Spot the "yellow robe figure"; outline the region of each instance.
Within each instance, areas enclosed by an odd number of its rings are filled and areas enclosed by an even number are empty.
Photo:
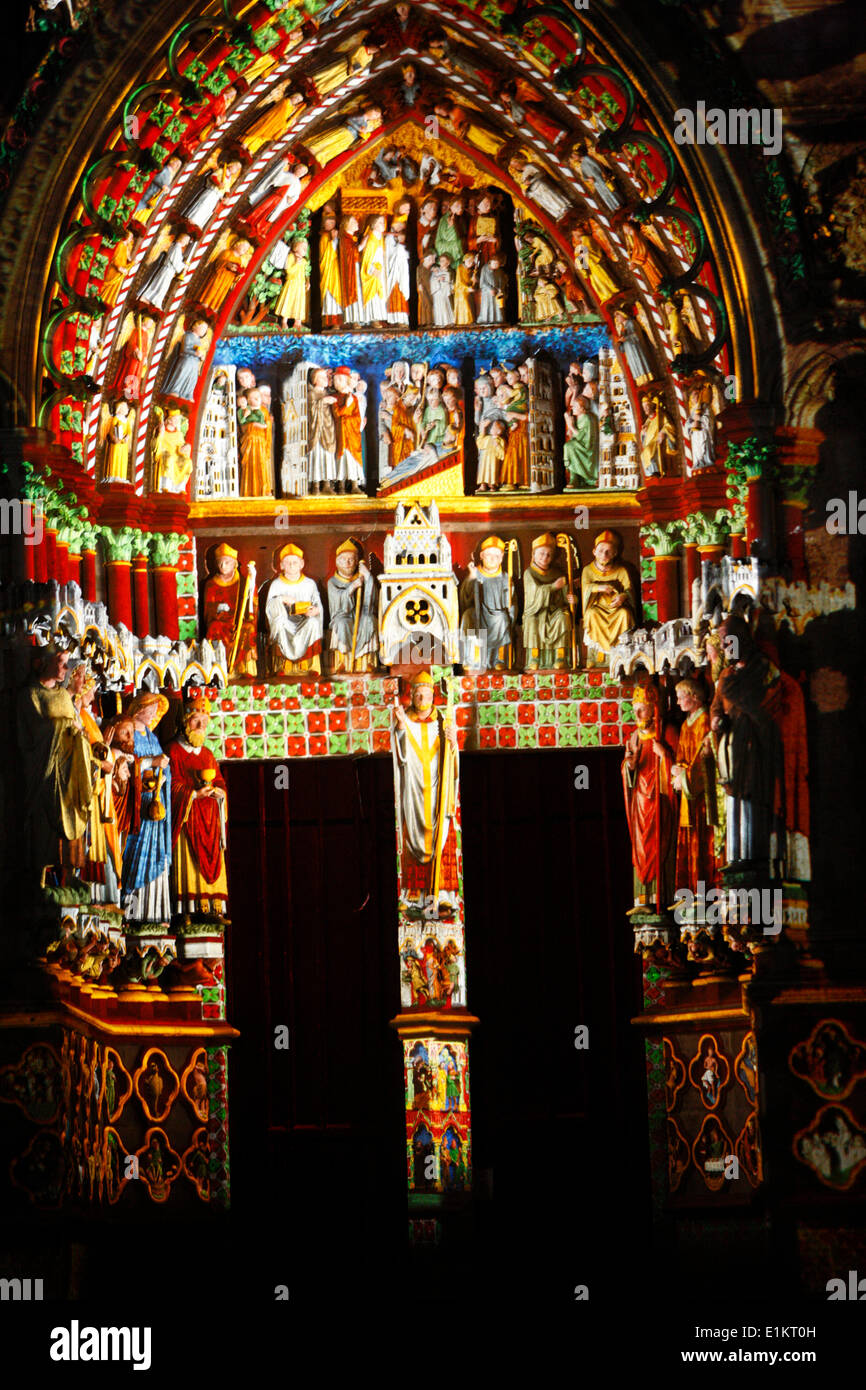
[[[621,564],[614,563],[602,570],[591,560],[583,569],[581,575],[584,639],[588,647],[592,642],[606,654],[622,635],[634,627],[634,601],[631,580],[628,570]],[[604,592],[607,585],[628,596],[626,603],[617,609],[611,608],[614,596]]]
[[[240,275],[247,266],[252,256],[253,249],[250,245],[247,251],[239,250],[235,247],[226,248],[219,255],[213,265],[211,273],[202,292],[200,303],[202,307],[211,310],[214,314],[218,313],[227,297],[238,281]]]
[[[586,249],[588,263],[585,273],[588,277],[593,291],[600,303],[604,303],[619,292],[619,287],[604,268],[602,253],[589,235],[585,235],[580,238],[582,246]]]
[[[337,125],[313,135],[306,142],[306,147],[312,154],[320,166],[324,167],[333,159],[337,157],[357,142],[354,131],[347,126]]]
[[[307,270],[307,262],[305,257],[291,256],[286,267],[284,284],[274,308],[275,315],[281,319],[294,320],[304,324],[307,317],[307,291],[308,287]]]
[[[129,452],[133,429],[132,418],[115,415],[109,419],[104,466],[104,479],[129,481]]]
[[[241,413],[240,480],[240,494],[245,497],[270,497],[274,496],[271,472],[271,423],[262,410],[255,409]]]
[[[106,306],[113,308],[117,300],[122,283],[130,262],[130,249],[127,238],[118,243],[114,250],[98,294]]]
[[[88,819],[88,860],[93,864],[104,864],[110,859],[117,881],[121,878],[122,852],[112,789],[112,778],[94,763],[95,784]],[[101,744],[103,740],[102,732],[89,710],[83,707],[80,714],[84,731],[90,745]],[[114,761],[114,755],[110,753],[109,760]]]
[[[241,142],[248,152],[254,156],[263,145],[282,136],[298,117],[303,109],[302,105],[295,105],[287,96],[267,107],[265,111],[249,128],[243,136]]]
[[[320,236],[320,252],[319,256],[321,301],[323,315],[340,316],[344,307],[340,277],[338,246],[327,232]]]
[[[384,240],[381,235],[370,230],[366,236],[360,264],[364,322],[383,321],[387,319],[387,307],[385,301],[385,261]]]
[[[475,323],[474,291],[472,271],[462,263],[457,269],[455,277],[454,304],[454,322],[459,325]]]

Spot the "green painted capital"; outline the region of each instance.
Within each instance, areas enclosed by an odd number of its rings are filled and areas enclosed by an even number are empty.
[[[184,538],[181,533],[154,533],[150,537],[152,563],[156,566],[167,565],[176,565],[179,558],[180,543]]]
[[[656,523],[646,524],[640,528],[640,536],[647,548],[651,550],[655,556],[673,555],[677,553],[681,542],[684,522],[678,519],[661,525]]]

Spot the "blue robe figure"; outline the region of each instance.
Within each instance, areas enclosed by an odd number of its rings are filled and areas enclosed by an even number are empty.
[[[202,364],[201,348],[203,335],[199,336],[191,330],[186,332],[178,345],[173,363],[162,387],[162,393],[187,401],[193,400]]]
[[[171,913],[170,888],[169,881],[172,845],[171,822],[171,767],[163,768],[159,789],[159,800],[165,812],[163,819],[150,819],[151,807],[154,801],[154,789],[144,784],[154,781],[159,774],[152,763],[163,755],[163,750],[153,730],[135,731],[134,737],[136,793],[138,807],[137,826],[134,820],[125,845],[122,872],[123,910],[128,919],[139,922],[169,923]]]

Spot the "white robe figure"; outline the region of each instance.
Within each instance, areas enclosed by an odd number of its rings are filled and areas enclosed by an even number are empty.
[[[299,200],[303,187],[302,182],[295,173],[280,166],[273,174],[256,187],[249,199],[251,205],[254,209],[268,194],[278,188],[283,188],[283,194],[266,219],[269,224],[275,222],[292,206]]]
[[[692,467],[697,470],[712,466],[715,461],[715,448],[714,421],[708,405],[700,405],[692,409],[687,423],[687,427],[692,455]]]
[[[270,586],[266,607],[266,614],[271,642],[275,644],[285,661],[297,662],[306,659],[309,648],[323,637],[323,611],[317,587],[313,580],[305,576],[293,583],[279,575]],[[292,610],[299,603],[309,605],[306,611],[299,613]]]
[[[404,711],[407,722],[406,727],[396,722],[393,731],[394,766],[399,802],[399,825],[401,852],[407,849],[417,864],[428,865],[441,855],[456,808],[456,761],[445,736],[442,715],[436,710],[430,719],[422,720],[410,708]],[[440,793],[440,779],[445,778]]]
[[[549,214],[554,221],[561,221],[573,208],[573,204],[561,194],[555,186],[544,174],[540,167],[528,162],[519,174],[519,181],[528,197]]]
[[[151,273],[142,286],[137,296],[139,300],[161,311],[165,300],[176,277],[182,274],[186,264],[184,250],[176,240],[157,260]]]
[[[410,269],[409,254],[406,245],[389,232],[385,239],[385,292],[386,302],[390,302],[393,291],[397,289],[408,307],[410,296]],[[407,326],[409,321],[408,310],[387,308],[387,322]]]
[[[434,326],[446,326],[453,325],[454,321],[453,288],[453,276],[447,268],[434,267],[431,272],[430,281],[433,305]]]

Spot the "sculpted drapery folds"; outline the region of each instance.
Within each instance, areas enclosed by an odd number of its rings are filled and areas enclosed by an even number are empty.
[[[362,546],[353,536],[336,548],[335,572],[328,581],[329,645],[333,672],[367,672],[376,670],[378,646],[377,607],[376,583],[364,559]]]
[[[269,672],[278,675],[310,670],[320,673],[323,626],[323,609],[315,581],[303,575],[304,551],[290,541],[278,551],[279,574],[272,582],[268,591],[266,614],[269,632],[268,644]]]
[[[632,911],[662,911],[671,902],[676,838],[676,797],[672,780],[673,742],[662,735],[658,691],[652,685],[640,686],[634,696],[634,711],[637,727],[626,744],[622,770],[625,803],[632,845],[635,905]]]
[[[68,689],[63,686],[69,662],[68,653],[47,647],[36,659],[36,672],[20,694],[18,714],[18,743],[20,751],[23,798],[24,854],[28,866],[41,881],[49,868],[56,869],[61,882],[84,865],[84,836],[92,802],[93,788],[90,746]]]
[[[603,664],[610,649],[622,635],[635,626],[634,599],[631,578],[628,569],[617,561],[619,542],[613,531],[603,531],[597,536],[593,551],[593,560],[583,568],[581,579],[584,641],[587,651],[587,665]]]
[[[516,594],[510,575],[502,569],[507,544],[497,536],[490,536],[480,543],[480,567],[471,560],[460,590],[460,602],[462,610],[461,626],[465,632],[477,633],[484,640],[486,648],[482,655],[484,668],[501,670],[511,665],[513,654],[514,628],[517,610]]]
[[[202,695],[187,703],[183,717],[183,733],[170,744],[173,844],[171,877],[174,906],[178,914],[212,916],[222,916],[225,911],[227,893],[225,863],[227,791],[217,761],[204,742],[210,717],[210,704]]]
[[[746,863],[767,869],[783,841],[785,817],[784,757],[779,729],[766,705],[771,666],[756,648],[746,621],[733,615],[724,621],[718,630],[723,643],[736,643],[734,661],[721,670],[711,711],[711,725],[717,736],[718,773],[726,794],[726,857],[729,864]]]
[[[552,668],[562,670],[567,668],[572,639],[573,613],[577,597],[569,591],[567,579],[552,564],[557,548],[556,537],[547,532],[532,541],[532,560],[523,577],[524,595],[523,633],[527,671]]]
[[[134,784],[131,809],[132,820],[124,846],[121,903],[125,914],[132,922],[168,924],[171,914],[169,875],[171,856],[171,768],[154,729],[169,707],[167,697],[155,693],[143,692],[132,700],[126,711],[134,726]]]
[[[672,774],[673,785],[680,794],[677,841],[675,888],[696,892],[699,881],[709,886],[715,884],[717,873],[714,845],[714,834],[717,817],[716,807],[715,765],[709,740],[710,723],[702,686],[696,680],[681,680],[676,687],[677,701],[687,717],[680,730]]]
[[[455,819],[457,803],[458,751],[456,728],[434,708],[434,681],[428,672],[421,672],[413,679],[411,702],[406,710],[395,698],[393,741],[395,780],[398,791],[398,838],[400,853],[401,904],[420,910],[430,907],[439,915],[456,910],[458,885]]]
[[[214,552],[217,569],[204,585],[203,612],[206,639],[212,643],[220,641],[224,644],[229,670],[234,675],[257,675],[256,617],[257,599],[254,580],[249,584],[247,602],[243,602],[246,586],[242,583],[239,571],[237,551],[224,542]]]

